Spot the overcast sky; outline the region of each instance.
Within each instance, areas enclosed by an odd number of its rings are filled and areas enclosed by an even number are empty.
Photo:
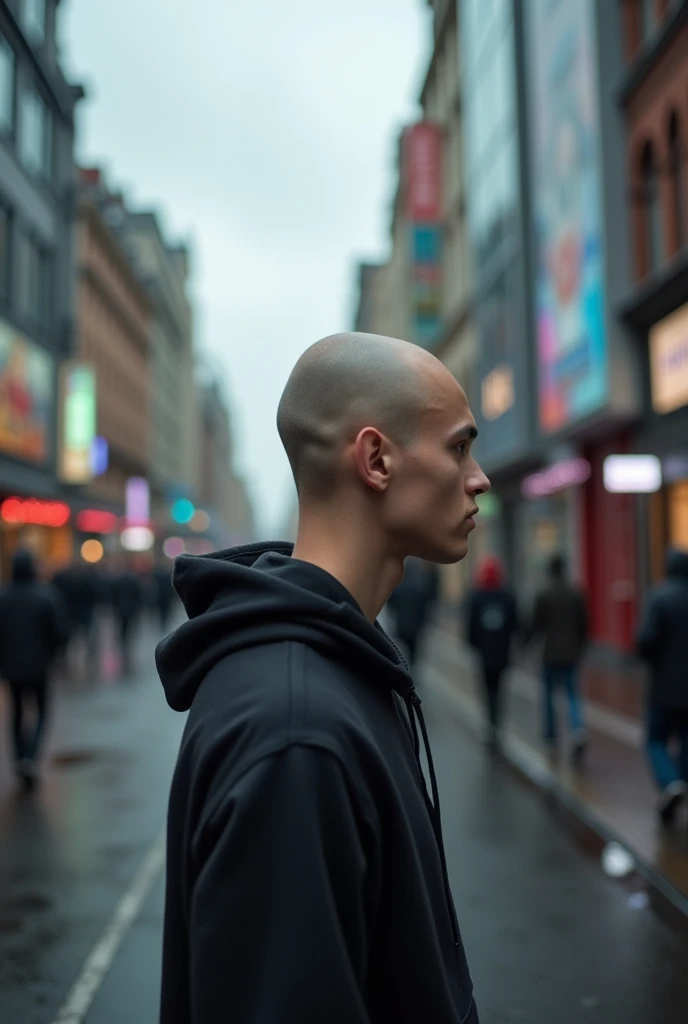
[[[85,83],[89,95],[78,116],[78,159],[103,165],[113,186],[122,186],[134,203],[158,206],[170,236],[187,235],[193,243],[197,344],[216,357],[231,401],[240,467],[248,479],[263,534],[278,531],[291,497],[290,475],[274,424],[277,402],[291,367],[305,347],[322,336],[351,326],[355,260],[383,255],[386,250],[396,135],[401,124],[414,117],[430,30],[426,0],[195,0],[71,0],[60,5],[63,64],[71,78]]]

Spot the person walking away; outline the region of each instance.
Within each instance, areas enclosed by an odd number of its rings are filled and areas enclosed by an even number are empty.
[[[414,668],[416,664],[419,644],[437,599],[439,586],[437,568],[420,559],[410,558],[405,562],[403,579],[391,594],[388,603],[394,617],[396,636],[403,645],[408,658],[410,669]]]
[[[588,623],[587,602],[582,592],[568,580],[566,562],[562,556],[555,554],[548,566],[549,583],[536,595],[532,620],[527,633],[527,640],[540,639],[544,641],[542,674],[543,718],[543,738],[553,756],[557,750],[557,736],[556,695],[558,687],[562,686],[567,694],[573,758],[579,764],[587,747],[587,733],[584,725],[579,688],[579,669],[588,641]]]
[[[660,794],[658,812],[666,824],[672,821],[679,806],[688,796],[688,553],[676,550],[668,554],[666,580],[651,593],[637,639],[638,652],[649,664],[651,672],[647,709],[647,752],[652,772]],[[671,750],[672,742],[676,744],[676,755]]]
[[[133,669],[132,646],[135,632],[144,604],[144,589],[138,577],[130,568],[125,567],[120,571],[115,573],[110,586],[111,600],[119,643],[122,670],[123,674],[129,674]]]
[[[68,651],[73,665],[79,646],[83,646],[88,664],[92,667],[98,662],[98,643],[96,613],[101,594],[95,568],[77,560],[73,564],[55,574],[52,582],[61,592],[67,612],[69,627],[69,636]]]
[[[66,642],[68,634],[66,609],[59,591],[51,585],[38,583],[34,557],[29,551],[20,549],[13,555],[11,582],[0,589],[0,674],[7,682],[11,697],[14,758],[17,776],[27,789],[33,789],[38,779],[37,764],[46,722],[50,670],[56,654]],[[26,710],[32,702],[35,706],[35,723],[29,731],[26,726]]]
[[[160,1024],[388,1024],[477,1024],[473,988],[448,880],[436,777],[420,700],[403,657],[376,621],[402,574],[407,556],[446,564],[465,558],[478,495],[490,487],[471,450],[476,428],[464,392],[449,371],[423,348],[367,334],[330,336],[306,351],[293,369],[278,407],[278,429],[294,474],[299,502],[297,544],[257,544],[175,561],[174,582],[190,618],[157,647],[157,663],[169,706],[188,715],[170,795]]]
[[[172,608],[176,597],[172,582],[171,565],[168,563],[163,565],[159,564],[154,567],[152,574],[152,588],[155,606],[157,612],[159,625],[162,633],[167,633]]]
[[[468,595],[467,606],[467,641],[476,652],[480,660],[481,677],[488,727],[488,745],[493,749],[497,749],[501,722],[501,696],[503,675],[509,664],[513,639],[518,629],[516,602],[513,594],[505,585],[501,563],[495,556],[485,558],[479,568],[475,586]]]

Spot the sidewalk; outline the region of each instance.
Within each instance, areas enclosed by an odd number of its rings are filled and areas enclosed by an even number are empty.
[[[590,735],[590,746],[582,771],[576,772],[571,768],[564,742],[558,763],[553,766],[542,752],[540,741],[540,708],[538,679],[515,667],[505,678],[505,719],[504,754],[512,764],[532,781],[555,795],[597,832],[609,839],[617,839],[633,853],[641,866],[658,875],[688,899],[688,822],[680,819],[671,830],[661,828],[656,812],[656,794],[649,776],[642,744],[642,732],[637,723],[586,701],[586,720]],[[476,685],[475,663],[471,652],[461,644],[445,623],[440,622],[428,633],[424,647],[426,659],[420,678],[434,697],[449,705],[470,730],[483,734],[483,714]]]

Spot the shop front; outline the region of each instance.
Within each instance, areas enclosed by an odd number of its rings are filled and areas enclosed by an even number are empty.
[[[0,500],[0,577],[4,583],[9,579],[12,558],[17,549],[25,548],[33,552],[42,576],[48,578],[60,567],[70,561],[72,554],[73,535],[71,525],[72,512],[68,505],[62,501],[20,497],[15,495],[9,495]]]

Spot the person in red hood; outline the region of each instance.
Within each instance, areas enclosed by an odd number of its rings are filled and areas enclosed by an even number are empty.
[[[467,641],[476,651],[481,661],[482,679],[486,711],[489,727],[488,742],[492,748],[497,746],[501,721],[501,692],[503,675],[509,663],[513,638],[518,629],[518,620],[515,597],[505,584],[504,573],[500,562],[495,556],[488,556],[481,562],[476,575],[476,583],[468,598],[467,609]]]

